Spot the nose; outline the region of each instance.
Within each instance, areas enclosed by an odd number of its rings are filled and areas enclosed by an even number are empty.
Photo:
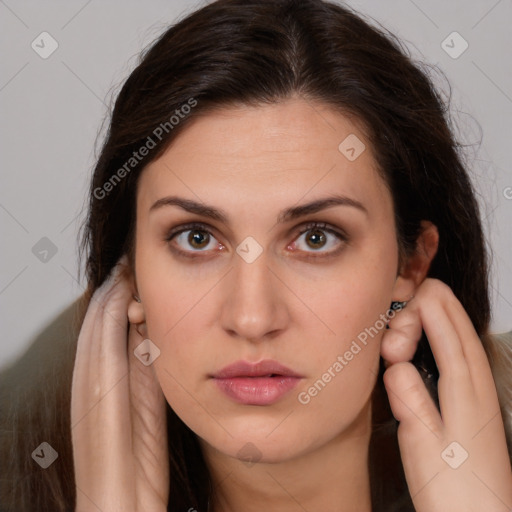
[[[265,251],[254,261],[249,263],[237,255],[234,262],[234,267],[227,277],[228,281],[225,290],[226,296],[222,305],[221,318],[221,326],[230,336],[255,342],[274,337],[284,330],[289,320],[289,313],[285,301],[286,288],[275,272],[269,267]]]

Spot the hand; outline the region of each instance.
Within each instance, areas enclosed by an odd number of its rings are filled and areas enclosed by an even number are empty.
[[[128,328],[127,308],[132,294],[127,277],[127,257],[123,256],[105,283],[95,291],[88,308],[79,334],[72,386],[71,412],[72,439],[77,499],[76,512],[111,512],[166,511],[169,493],[169,471],[167,434],[165,410],[165,399],[154,373],[153,367],[142,364],[134,354],[134,350],[143,340],[133,325]]]
[[[427,278],[417,289],[415,297],[391,321],[382,341],[381,356],[390,365],[384,373],[384,382],[394,417],[399,421],[398,440],[407,483],[416,512],[472,511],[493,512],[509,512],[512,508],[512,475],[503,422],[494,381],[484,348],[464,308],[447,285],[438,280]],[[422,326],[429,341],[440,375],[438,385],[440,413],[431,398],[417,370],[410,362],[421,333]]]

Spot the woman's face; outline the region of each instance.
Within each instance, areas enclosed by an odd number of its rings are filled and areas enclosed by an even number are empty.
[[[162,156],[147,166],[141,177],[137,194],[136,253],[136,285],[144,308],[149,338],[162,351],[153,364],[166,399],[181,419],[199,436],[202,444],[228,455],[270,462],[283,461],[313,450],[349,432],[365,433],[369,423],[368,404],[376,379],[384,316],[393,297],[398,261],[398,253],[391,195],[377,172],[372,149],[358,125],[324,105],[295,98],[272,106],[230,108],[203,116],[188,126]],[[296,377],[255,377],[240,369],[233,378],[214,378],[225,367],[239,361],[253,363],[271,359],[290,369]],[[338,204],[324,200],[344,197]],[[265,367],[260,373],[280,373]],[[170,197],[184,201],[178,206]],[[307,226],[315,221],[321,227]]]

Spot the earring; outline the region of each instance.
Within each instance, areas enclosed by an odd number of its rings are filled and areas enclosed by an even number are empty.
[[[141,303],[141,300],[138,296],[134,295],[133,296],[134,300],[136,300],[136,302]]]
[[[411,299],[414,298],[414,295],[412,295],[405,301],[392,301],[391,305],[391,309],[396,310],[400,310],[406,307],[406,306]]]

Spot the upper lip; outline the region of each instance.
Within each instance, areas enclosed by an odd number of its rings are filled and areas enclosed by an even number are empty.
[[[214,378],[254,377],[263,377],[272,375],[301,378],[301,376],[285,366],[273,360],[263,360],[256,363],[240,360],[225,367],[221,370],[213,375]]]

